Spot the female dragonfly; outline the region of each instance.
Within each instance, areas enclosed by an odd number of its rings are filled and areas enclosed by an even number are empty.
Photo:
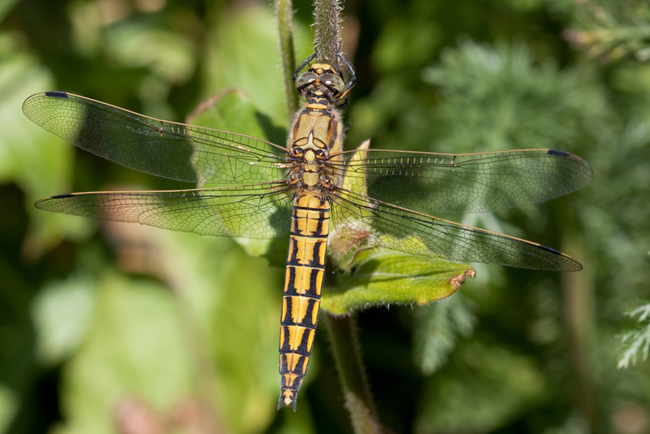
[[[514,267],[561,271],[580,271],[583,266],[567,255],[539,244],[429,216],[435,212],[486,212],[538,203],[581,189],[593,179],[592,168],[583,160],[567,152],[543,149],[467,154],[448,154],[383,150],[343,151],[344,132],[340,112],[356,79],[349,62],[339,53],[339,59],[352,75],[347,84],[338,66],[315,62],[299,77],[300,71],[315,58],[315,54],[303,62],[293,76],[297,91],[307,101],[296,115],[286,147],[239,134],[166,121],[152,118],[84,97],[57,91],[34,94],[23,103],[23,111],[31,120],[70,143],[126,167],[163,177],[196,183],[205,188],[168,191],[133,191],[78,193],[55,196],[37,201],[36,207],[45,210],[95,218],[144,224],[168,229],[217,236],[269,238],[290,234],[281,319],[280,350],[281,398],[278,406],[296,406],[297,393],[306,373],[314,339],[323,282],[328,235],[333,234],[368,246],[385,247],[416,255],[443,258],[453,261],[495,263]]]

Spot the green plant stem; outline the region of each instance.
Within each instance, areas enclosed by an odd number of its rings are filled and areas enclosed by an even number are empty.
[[[345,406],[350,414],[353,427],[357,434],[381,433],[381,428],[375,406],[373,402],[361,357],[360,347],[357,337],[357,330],[355,316],[336,317],[331,315],[326,315],[326,326],[332,347],[335,360],[345,397]]]
[[[316,61],[327,63],[331,65],[338,65],[338,60],[337,55],[340,38],[339,33],[340,25],[340,12],[342,9],[338,0],[314,0],[314,17],[315,39],[315,47],[318,53]]]
[[[564,314],[569,351],[574,377],[574,387],[576,403],[588,427],[588,431],[595,434],[602,433],[605,423],[597,412],[599,407],[596,400],[594,377],[594,370],[591,355],[593,351],[593,339],[595,326],[593,314],[593,282],[590,274],[589,267],[585,266],[585,270],[579,273],[563,273],[562,285]],[[578,239],[571,235],[565,235],[565,244],[572,247],[576,257],[586,258],[587,255]]]
[[[325,315],[325,321],[345,399],[345,405],[350,415],[353,428],[357,434],[374,434],[382,431],[372,399],[361,356],[360,346],[357,337],[357,329],[354,315],[339,317]],[[316,61],[333,65],[338,65],[339,34],[340,14],[341,8],[339,0],[314,0],[314,17]]]
[[[296,67],[294,43],[293,39],[292,16],[293,13],[291,0],[275,0],[275,6],[279,32],[281,57],[282,59],[282,67],[285,89],[288,120],[289,124],[293,119],[294,115],[298,109],[298,97],[293,85],[292,76]]]

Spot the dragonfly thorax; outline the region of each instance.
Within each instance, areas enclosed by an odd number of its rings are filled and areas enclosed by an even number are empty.
[[[311,191],[318,197],[326,200],[334,186],[339,184],[333,175],[331,163],[338,160],[344,133],[342,124],[338,110],[323,97],[321,91],[316,91],[310,97],[304,107],[297,113],[291,133],[288,145],[290,152],[289,160],[292,164],[288,172],[289,185],[298,193],[306,190]],[[320,102],[317,98],[321,98]]]
[[[330,169],[328,167],[329,154],[326,150],[316,148],[311,140],[303,146],[297,146],[292,149],[292,158],[293,165],[289,172],[289,185],[298,191],[310,190],[315,192],[319,197],[323,198],[327,196],[332,187],[332,178]]]

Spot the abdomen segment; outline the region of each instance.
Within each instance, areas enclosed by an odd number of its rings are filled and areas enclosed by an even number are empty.
[[[307,369],[314,341],[324,277],[326,248],[329,228],[330,205],[328,201],[317,198],[313,193],[305,192],[294,199],[294,206],[284,288],[279,351],[280,353],[281,395],[278,408],[291,405],[295,412],[297,394]]]

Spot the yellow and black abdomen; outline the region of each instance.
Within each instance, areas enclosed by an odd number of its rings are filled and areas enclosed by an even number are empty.
[[[278,408],[291,405],[295,411],[297,394],[307,369],[313,345],[318,317],[325,266],[330,214],[330,203],[326,200],[320,199],[312,192],[304,191],[294,199],[289,251],[287,262],[281,321],[280,345],[279,350],[280,354],[281,394]]]

